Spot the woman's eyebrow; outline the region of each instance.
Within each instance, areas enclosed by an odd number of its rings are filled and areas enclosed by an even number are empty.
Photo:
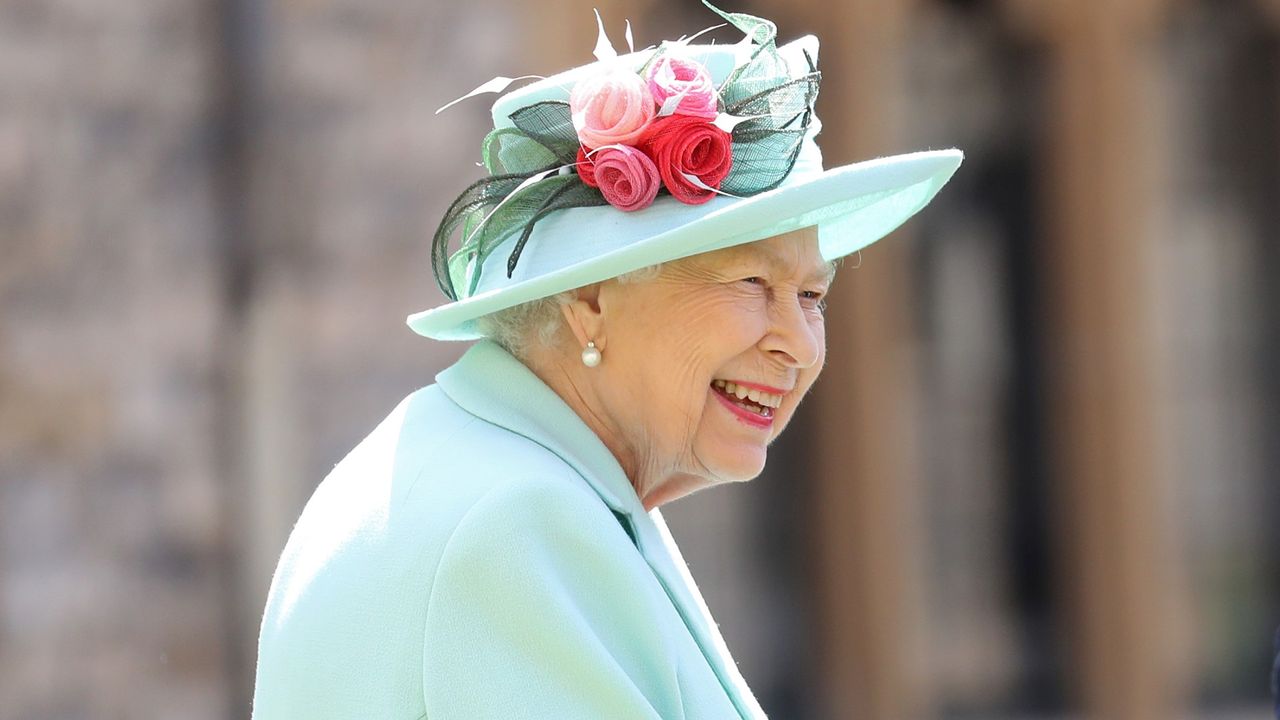
[[[837,266],[835,261],[826,261],[820,269],[815,270],[808,278],[811,281],[820,281],[829,284],[833,282],[836,274],[836,268]]]
[[[752,252],[764,258],[767,263],[772,269],[789,273],[793,267],[792,262],[785,258],[773,248],[767,246],[752,248]],[[833,261],[827,261],[809,273],[805,278],[806,282],[819,282],[831,283],[834,279],[837,264]]]

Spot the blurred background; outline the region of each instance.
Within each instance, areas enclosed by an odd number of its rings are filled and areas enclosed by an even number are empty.
[[[663,508],[742,671],[774,719],[897,720],[918,718],[1267,719],[1271,635],[1280,623],[1280,239],[1280,4],[1272,0],[723,0],[723,7],[775,19],[783,40],[812,32],[823,38],[822,143],[829,165],[914,149],[960,146],[968,160],[938,201],[894,236],[844,264],[829,311],[830,364],[807,406],[755,482],[706,492]],[[0,0],[0,719],[247,718],[258,625],[270,576],[294,520],[321,477],[397,403],[465,349],[413,336],[403,317],[442,301],[430,278],[429,237],[448,202],[478,175],[479,144],[489,123],[485,98],[434,116],[434,109],[496,75],[546,74],[592,60],[595,4],[619,47],[629,17],[639,46],[697,31],[718,19],[694,0],[274,0]]]

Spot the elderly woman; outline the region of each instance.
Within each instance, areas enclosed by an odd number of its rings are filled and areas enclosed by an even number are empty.
[[[686,40],[618,57],[602,32],[595,63],[522,87],[497,100],[483,154],[490,175],[469,187],[450,207],[434,241],[435,274],[451,302],[409,318],[412,329],[433,339],[482,339],[431,385],[410,395],[321,482],[292,531],[271,587],[261,631],[254,718],[540,718],[596,720],[763,717],[713,623],[657,508],[718,483],[746,481],[761,473],[770,443],[787,424],[824,363],[824,298],[833,279],[833,261],[882,237],[924,206],[960,165],[958,151],[915,153],[823,171],[816,143],[817,41],[809,37],[778,48],[771,22],[739,14],[722,14],[748,37],[735,45],[691,45]]]

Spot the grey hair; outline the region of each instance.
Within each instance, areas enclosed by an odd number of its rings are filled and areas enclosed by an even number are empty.
[[[564,318],[561,308],[576,298],[576,289],[558,293],[503,309],[478,318],[476,322],[481,334],[500,345],[517,357],[523,359],[527,358],[529,351],[537,346],[551,347],[564,326]],[[615,278],[620,283],[635,283],[653,280],[660,274],[662,264],[657,264],[626,273]]]

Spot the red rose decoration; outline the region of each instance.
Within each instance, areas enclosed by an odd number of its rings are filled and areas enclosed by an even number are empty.
[[[676,114],[656,119],[642,138],[643,148],[656,164],[665,187],[677,199],[687,204],[701,204],[711,199],[731,169],[732,163],[731,136],[704,118]],[[695,176],[705,187],[700,187],[689,180],[685,174]]]
[[[599,187],[595,177],[595,159],[594,155],[588,156],[585,148],[580,146],[578,151],[576,163],[576,170],[583,183],[591,187]]]
[[[649,206],[654,200],[661,186],[658,170],[651,159],[642,152],[629,146],[613,146],[596,151],[593,156],[595,160],[593,178],[605,199],[612,205],[624,211],[635,211]]]

